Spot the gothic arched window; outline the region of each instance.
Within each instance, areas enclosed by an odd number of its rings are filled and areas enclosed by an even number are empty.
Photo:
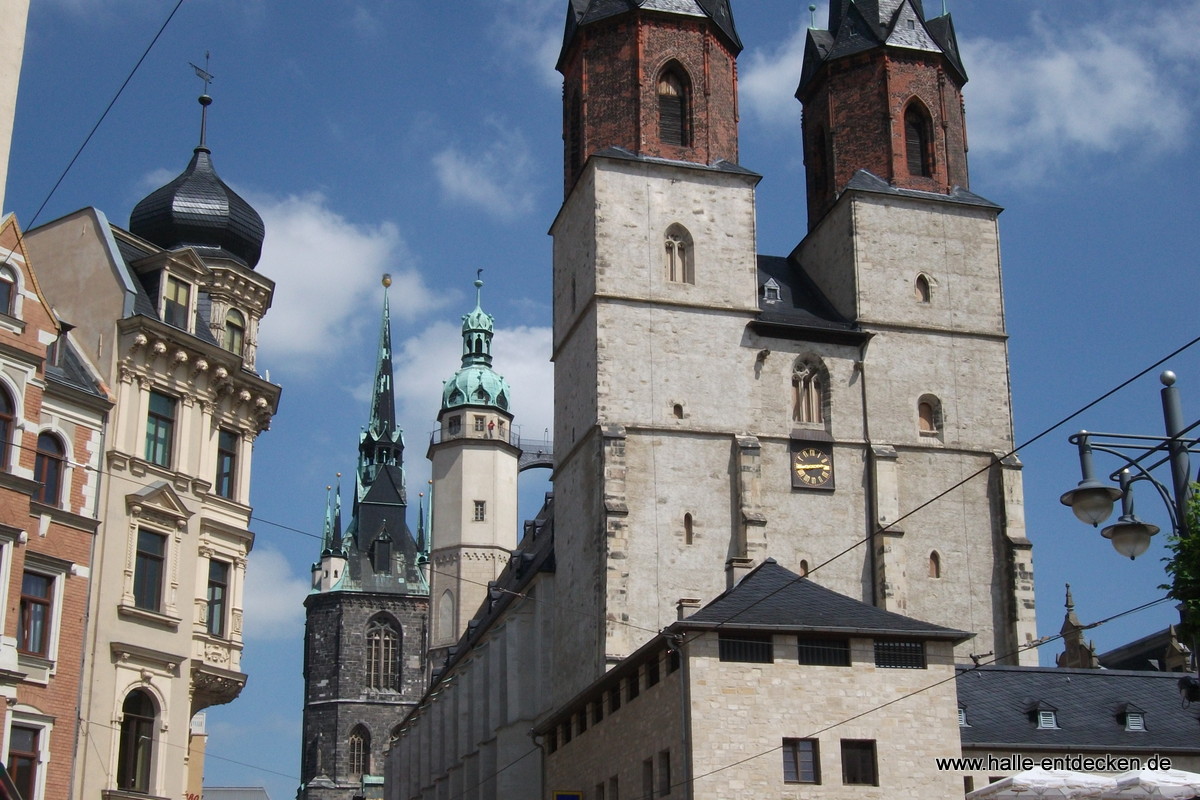
[[[385,619],[375,619],[367,627],[367,687],[376,690],[398,690],[398,667],[401,639],[400,632]]]
[[[359,725],[354,728],[348,739],[348,751],[349,771],[352,776],[357,778],[365,774],[370,774],[370,734],[363,726]]]
[[[824,422],[824,400],[825,384],[824,371],[816,364],[801,362],[795,368],[792,379],[793,420],[796,422],[818,424]]]
[[[940,556],[937,551],[931,551],[929,558],[929,577],[934,578],[941,578],[941,561]]]
[[[662,72],[658,81],[657,88],[659,111],[659,133],[661,142],[665,144],[684,146],[690,145],[689,116],[689,84],[678,65],[672,65]]]
[[[686,228],[678,224],[673,224],[667,229],[664,239],[664,262],[666,278],[669,282],[695,284],[693,243],[691,235]]]
[[[940,402],[935,395],[923,395],[918,401],[918,431],[923,436],[935,436],[942,432],[942,418]]]
[[[148,693],[139,689],[131,692],[123,702],[120,728],[117,773],[117,789],[149,795],[151,788],[151,771],[157,712],[154,701]]]
[[[443,594],[439,603],[437,624],[438,628],[437,634],[439,639],[444,640],[452,639],[457,635],[456,622],[455,596],[448,588]]]
[[[34,497],[36,501],[47,505],[56,506],[60,504],[65,462],[63,445],[57,436],[47,431],[38,435],[34,479],[41,484]]]
[[[919,303],[928,304],[931,300],[932,288],[930,280],[926,275],[919,273],[914,283],[914,297]]]
[[[911,176],[932,177],[931,121],[928,113],[920,102],[914,99],[908,106],[904,115],[904,125],[907,168]]]

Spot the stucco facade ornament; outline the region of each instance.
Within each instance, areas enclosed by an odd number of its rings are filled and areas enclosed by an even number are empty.
[[[152,349],[153,353],[160,356],[165,354],[168,350],[166,343],[161,341],[157,341],[153,343]]]

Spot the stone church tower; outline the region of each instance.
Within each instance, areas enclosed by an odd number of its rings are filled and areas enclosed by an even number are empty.
[[[517,543],[517,487],[519,439],[512,426],[511,391],[505,379],[492,369],[492,345],[494,318],[482,310],[482,280],[476,280],[477,300],[474,310],[462,318],[463,346],[461,368],[444,385],[437,429],[431,439],[428,456],[432,462],[433,495],[431,499],[431,605],[430,664],[435,670],[443,663],[447,648],[455,644],[487,595],[489,582],[495,580],[505,568]]]
[[[403,460],[403,436],[396,424],[389,310],[386,290],[391,278],[384,276],[385,295],[370,419],[360,438],[351,520],[343,531],[340,486],[326,514],[321,559],[313,565],[313,586],[306,602],[302,776],[301,800],[346,800],[382,797],[383,757],[398,723],[419,699],[424,688],[429,590],[423,569],[426,556],[422,530],[415,541],[406,522],[407,501]]]
[[[958,656],[993,653],[1003,663],[1034,662],[1017,651],[1035,635],[1030,545],[1024,534],[1020,464],[1007,454],[1013,445],[997,224],[1000,208],[966,190],[966,146],[960,90],[965,78],[949,16],[927,19],[920,0],[833,1],[828,30],[811,30],[798,96],[806,104],[803,144],[808,170],[809,232],[786,258],[756,253],[755,174],[737,165],[736,56],[741,48],[728,0],[571,1],[559,69],[564,75],[565,202],[554,224],[555,552],[562,618],[555,623],[555,652],[580,654],[562,664],[554,700],[562,702],[675,618],[678,600],[712,598],[768,556],[801,574],[818,569],[822,585],[888,609],[977,633]],[[923,507],[924,502],[975,474],[947,497]]]

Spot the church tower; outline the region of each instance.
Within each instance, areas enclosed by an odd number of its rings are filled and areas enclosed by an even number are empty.
[[[356,797],[381,797],[383,758],[398,722],[419,699],[424,688],[426,625],[430,594],[422,568],[424,544],[415,540],[406,523],[407,502],[403,458],[403,434],[396,424],[388,292],[390,276],[384,276],[384,303],[369,422],[360,436],[351,518],[343,531],[340,477],[335,495],[327,500],[322,551],[313,568],[312,589],[306,601],[302,775],[302,800],[351,800]]]
[[[505,379],[493,370],[491,350],[495,319],[482,309],[482,280],[476,280],[477,300],[474,310],[462,317],[462,367],[445,383],[437,428],[431,439],[428,456],[432,462],[431,573],[432,626],[430,640],[430,662],[436,669],[449,646],[456,643],[488,594],[488,583],[500,576],[517,544],[517,486],[519,438],[513,429],[510,408],[511,391]]]
[[[1031,549],[1024,533],[1019,461],[1007,455],[1013,444],[996,207],[966,190],[966,149],[960,90],[964,79],[949,17],[927,20],[918,0],[833,2],[829,31],[811,31],[802,82],[812,230],[788,257],[761,255],[756,249],[755,174],[737,164],[736,56],[740,46],[729,2],[687,0],[571,1],[559,69],[564,73],[565,202],[554,223],[555,558],[565,611],[555,627],[556,650],[580,655],[562,668],[554,697],[563,701],[673,619],[680,600],[712,598],[769,555],[800,574],[818,568],[821,585],[889,610],[977,632],[958,655],[993,653],[1009,664],[1033,632]],[[901,516],[978,471],[953,497],[899,521]]]

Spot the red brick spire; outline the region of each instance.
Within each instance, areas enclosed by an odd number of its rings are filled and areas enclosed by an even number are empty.
[[[570,0],[564,45],[557,68],[564,76],[564,152],[565,190],[569,192],[590,155],[616,146],[638,155],[707,164],[722,160],[736,163],[738,155],[736,57],[741,48],[727,0]]]
[[[961,90],[967,79],[960,60],[954,29],[949,15],[926,20],[921,0],[836,0],[830,4],[829,30],[809,29],[803,73],[796,95],[804,105],[803,133],[810,227],[816,224],[858,170],[865,170],[897,187],[947,194],[956,186],[968,189],[967,142]]]

